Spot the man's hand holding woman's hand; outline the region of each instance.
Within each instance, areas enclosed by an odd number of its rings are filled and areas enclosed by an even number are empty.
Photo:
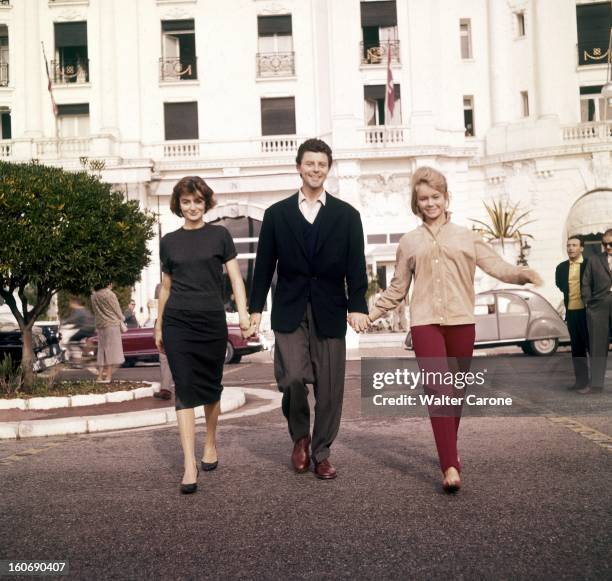
[[[359,333],[367,331],[369,327],[370,321],[368,315],[363,313],[356,312],[348,313],[347,320],[355,332]]]
[[[239,314],[239,323],[241,331],[243,338],[247,338],[251,336],[257,332],[252,322],[252,314],[250,318],[247,312]]]

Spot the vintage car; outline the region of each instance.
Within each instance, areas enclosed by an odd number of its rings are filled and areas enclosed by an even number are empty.
[[[65,357],[64,351],[60,348],[57,324],[37,322],[32,330],[32,343],[35,359],[33,366],[34,372],[40,372],[46,369],[64,361]],[[0,325],[0,361],[9,354],[13,364],[16,368],[21,362],[23,344],[21,331],[16,323]]]
[[[122,342],[125,360],[124,366],[129,367],[134,366],[137,361],[159,361],[159,354],[155,345],[153,327],[129,328],[122,336]],[[237,324],[228,323],[228,340],[225,361],[227,363],[239,363],[243,356],[261,351],[266,348],[263,340],[257,335],[244,339]],[[94,357],[97,349],[97,335],[86,339],[83,351],[83,357]]]
[[[569,344],[569,335],[566,324],[550,303],[543,297],[534,291],[525,289],[497,289],[476,294],[475,309],[476,333],[475,348],[494,347],[509,345],[518,345],[526,354],[541,356],[552,355],[560,344]],[[410,332],[406,339],[406,349],[413,349]]]

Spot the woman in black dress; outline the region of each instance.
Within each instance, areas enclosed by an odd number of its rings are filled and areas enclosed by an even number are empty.
[[[195,455],[195,406],[204,405],[207,430],[201,467],[206,471],[216,468],[218,462],[216,446],[216,426],[220,409],[221,385],[228,334],[222,292],[222,271],[225,264],[238,308],[240,327],[245,338],[251,334],[244,284],[241,275],[232,238],[224,227],[204,223],[204,214],[216,205],[213,192],[203,180],[197,177],[184,177],[174,187],[170,204],[171,211],[184,219],[183,227],[164,236],[160,244],[160,258],[163,275],[155,331],[156,344],[159,350],[166,353],[175,383],[177,419],[184,456],[184,474],[181,486],[181,493],[196,492],[198,470]]]

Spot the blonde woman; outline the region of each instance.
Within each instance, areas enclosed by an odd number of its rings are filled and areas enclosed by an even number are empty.
[[[216,205],[213,191],[199,176],[183,177],[174,187],[170,203],[171,211],[184,219],[183,227],[162,237],[160,248],[160,255],[163,277],[159,298],[158,315],[155,327],[155,338],[158,349],[166,354],[175,384],[175,404],[184,460],[184,474],[180,489],[184,495],[197,491],[198,466],[195,457],[195,407],[203,405],[206,419],[206,438],[200,467],[206,472],[217,468],[216,429],[220,406],[223,370],[228,334],[222,292],[222,271],[225,264],[238,308],[240,327],[244,337],[251,335],[249,317],[246,306],[246,294],[231,235],[224,227],[204,223],[204,214]]]
[[[124,316],[117,297],[112,290],[112,283],[95,289],[91,296],[92,309],[95,319],[95,325],[98,338],[97,358],[98,374],[97,381],[101,383],[110,383],[114,369],[125,362],[122,344],[121,333],[127,329],[124,322]]]
[[[532,270],[507,263],[472,230],[454,224],[450,219],[448,190],[445,176],[433,168],[421,167],[415,171],[412,180],[411,210],[424,221],[420,226],[403,236],[399,243],[393,280],[370,312],[369,317],[372,322],[394,308],[406,297],[413,280],[414,286],[410,304],[410,317],[413,346],[420,367],[426,371],[439,371],[441,361],[448,367],[454,367],[457,360],[461,371],[468,370],[473,350],[475,336],[474,313],[474,278],[476,266],[498,279],[511,284],[541,283],[540,277]],[[443,476],[443,489],[448,492],[459,491],[461,466],[457,450],[457,438],[462,407],[441,410],[430,405],[429,413]],[[427,385],[425,390],[432,393],[443,393],[446,386]]]

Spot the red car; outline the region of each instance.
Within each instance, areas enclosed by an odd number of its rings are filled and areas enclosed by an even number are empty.
[[[153,327],[129,328],[122,336],[122,343],[125,360],[124,367],[133,367],[137,361],[159,361],[159,354],[155,345]],[[235,324],[228,324],[228,339],[225,363],[238,363],[244,355],[255,353],[266,349],[265,344],[258,335],[253,335],[247,339],[243,338],[239,326]],[[92,357],[96,355],[97,345],[97,336],[88,338],[82,355]]]

